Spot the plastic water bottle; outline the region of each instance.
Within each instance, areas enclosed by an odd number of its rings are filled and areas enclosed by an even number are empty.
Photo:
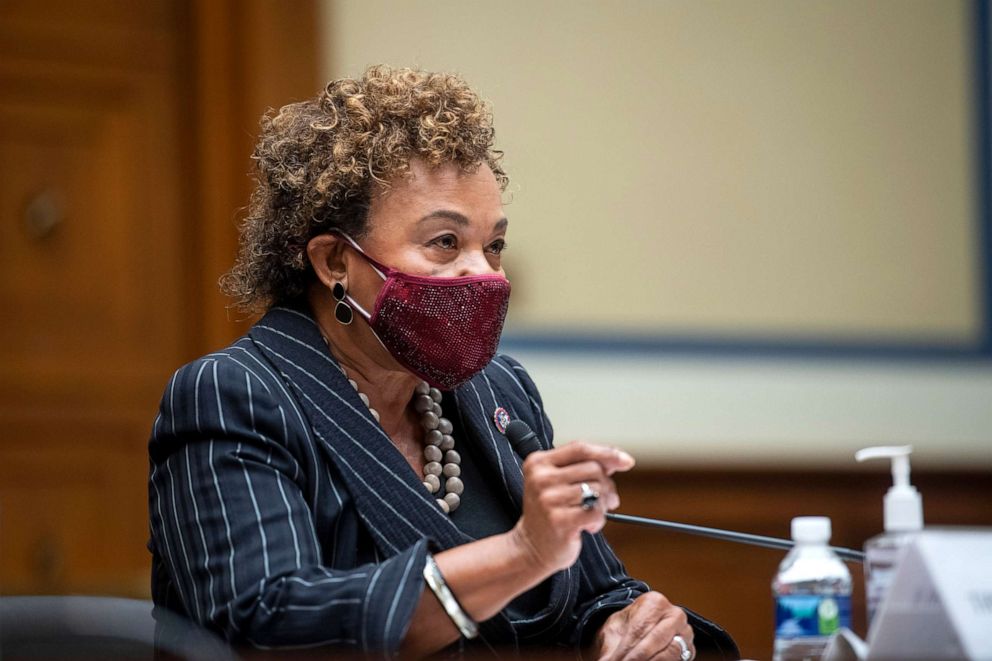
[[[825,517],[797,517],[792,520],[791,532],[795,545],[782,562],[772,584],[776,605],[776,624],[773,661],[790,661],[819,660],[828,644],[831,634],[840,628],[851,626],[851,597],[852,584],[850,571],[828,545],[831,534],[830,518]]]

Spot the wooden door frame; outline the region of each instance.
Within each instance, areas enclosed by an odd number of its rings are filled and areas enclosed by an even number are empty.
[[[278,0],[189,0],[187,5],[188,45],[184,67],[188,72],[189,87],[187,165],[182,177],[188,186],[188,265],[184,284],[190,301],[186,352],[189,358],[223,347],[247,329],[252,319],[230,307],[231,301],[218,291],[218,278],[231,267],[237,249],[238,231],[252,188],[252,153],[260,117],[270,108],[313,96],[321,88],[319,0],[295,0],[290,3]]]

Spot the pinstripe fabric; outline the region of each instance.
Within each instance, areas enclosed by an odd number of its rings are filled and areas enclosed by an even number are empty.
[[[181,367],[167,385],[149,442],[150,463],[149,500],[154,602],[186,615],[232,640],[264,648],[305,647],[327,645],[390,654],[398,649],[423,589],[422,570],[426,553],[453,547],[469,541],[435,503],[333,362],[312,319],[304,311],[276,307],[234,345]],[[601,535],[586,536],[578,564],[550,578],[549,605],[531,616],[511,622],[503,613],[482,624],[482,644],[493,647],[531,643],[576,645],[591,634],[607,614],[627,604],[648,587],[629,577]],[[544,448],[551,447],[552,435],[537,389],[521,365],[500,355],[487,369],[452,394],[466,435],[489,465],[484,469],[516,507],[523,497],[520,462],[491,420],[498,405],[537,430]]]

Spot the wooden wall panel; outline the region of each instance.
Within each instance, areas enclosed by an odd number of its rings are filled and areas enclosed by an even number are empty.
[[[2,594],[71,592],[132,595],[148,594],[148,553],[144,546],[147,530],[146,471],[140,469],[147,463],[131,441],[146,434],[144,421],[127,424],[117,419],[101,419],[82,422],[78,418],[24,426],[7,432],[0,462],[0,489],[3,527],[0,531],[0,554],[3,570]],[[72,424],[73,435],[58,434],[64,423]],[[43,444],[31,439],[41,436]]]
[[[217,279],[231,267],[237,250],[237,229],[252,190],[251,157],[261,115],[268,109],[315,95],[321,83],[318,79],[316,2],[293,2],[291,11],[279,0],[216,0],[192,4],[191,16],[193,25],[191,48],[194,54],[195,138],[195,194],[196,216],[201,219],[201,240],[192,254],[199,264],[191,283],[196,298],[194,328],[198,346],[221,347],[246,330],[253,318],[230,307],[231,301],[218,292]]]
[[[182,353],[184,291],[175,285],[186,266],[183,256],[185,190],[181,181],[178,108],[183,98],[178,53],[181,23],[172,3],[149,0],[132,3],[92,1],[84,12],[78,2],[0,4],[0,283],[0,308],[9,313],[0,329],[0,579],[3,592],[106,591],[129,594],[147,592],[148,558],[142,544],[147,533],[145,441],[164,382]]]
[[[315,93],[316,81],[314,3],[294,2],[292,11],[274,0],[195,2],[164,0],[53,0],[0,2],[0,193],[0,381],[0,593],[81,592],[148,595],[146,442],[166,380],[181,363],[223,345],[245,327],[229,322],[215,280],[233,261],[238,211],[247,201],[251,150],[258,119],[268,105]]]
[[[854,468],[849,472],[750,470],[726,470],[701,468],[680,470],[638,469],[617,479],[622,501],[620,512],[680,522],[788,538],[791,517],[806,515],[831,516],[834,545],[857,548],[882,529],[882,498],[891,481],[887,469],[868,473]],[[632,575],[642,579],[677,602],[712,618],[731,632],[747,658],[766,659],[771,657],[774,612],[770,584],[784,552],[610,522],[604,532]],[[914,471],[913,480],[923,494],[926,525],[992,525],[992,473]],[[854,582],[854,630],[865,635],[863,575],[860,564],[848,563]]]

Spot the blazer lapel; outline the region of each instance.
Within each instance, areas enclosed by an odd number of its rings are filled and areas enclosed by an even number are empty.
[[[314,321],[302,312],[286,308],[274,308],[251,330],[250,335],[277,367],[296,394],[313,430],[318,446],[338,469],[355,502],[357,511],[383,553],[394,555],[425,537],[433,539],[441,549],[446,549],[469,541],[440,509],[351,386],[329,352]]]
[[[471,542],[438,506],[355,392],[329,352],[312,318],[301,310],[274,308],[250,330],[250,336],[278,369],[299,398],[302,407],[312,426],[317,444],[339,471],[355,501],[357,513],[385,554],[394,555],[427,536],[442,550]],[[522,502],[522,475],[504,438],[491,437],[490,449],[483,450],[496,464],[511,496],[518,505]],[[483,640],[516,641],[518,632],[502,612],[480,624]],[[482,426],[473,412],[462,426],[479,437]],[[497,445],[501,439],[505,447]]]

